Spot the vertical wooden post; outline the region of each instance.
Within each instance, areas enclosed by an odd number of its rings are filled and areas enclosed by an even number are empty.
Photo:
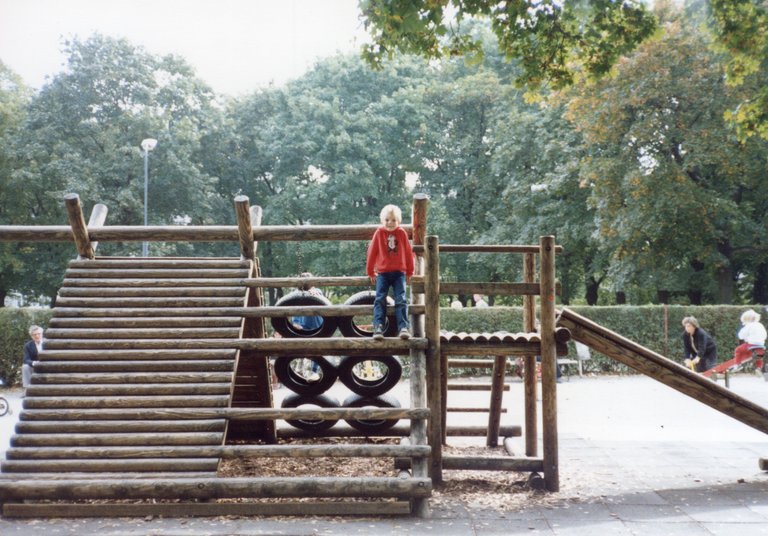
[[[545,486],[548,491],[559,491],[558,430],[557,426],[556,357],[555,328],[555,240],[553,236],[543,236],[540,240],[540,283],[541,287],[540,308],[541,365],[542,373],[542,417],[543,457]]]
[[[93,207],[88,224],[88,228],[102,227],[107,217],[108,209],[106,205],[98,203]],[[95,251],[97,248],[98,244],[97,240],[90,243],[95,255]]]
[[[488,422],[488,428],[486,436],[486,442],[487,446],[492,447],[498,446],[498,442],[502,405],[504,383],[506,372],[507,356],[495,356],[493,365],[491,395]]]
[[[65,204],[75,243],[79,258],[86,259],[94,259],[94,250],[90,241],[79,197],[76,193],[69,193],[64,196]]]
[[[425,241],[427,225],[428,201],[426,194],[416,194],[413,196],[412,209],[412,225],[413,229],[412,238],[413,245],[425,245]],[[423,315],[411,318],[412,329],[414,336],[423,336],[425,319]],[[424,275],[424,257],[421,255],[416,255],[414,269],[414,274],[419,275]],[[411,293],[411,303],[416,304],[424,304],[424,295]]]
[[[426,356],[425,351],[410,349],[410,364],[411,368],[410,387],[411,407],[417,409],[427,408],[427,387]],[[424,419],[416,419],[411,421],[410,430],[410,444],[415,445],[428,445],[428,422]],[[429,458],[411,458],[411,465],[414,478],[425,478],[429,476]],[[427,499],[414,499],[413,506],[413,514],[424,518],[428,517],[428,504]]]
[[[250,213],[251,227],[256,227],[261,226],[263,214],[263,210],[261,206],[255,205],[250,207]],[[254,255],[256,254],[258,243],[254,240]],[[253,233],[251,231],[251,238]]]
[[[429,430],[429,442],[432,448],[431,459],[431,476],[434,483],[442,482],[442,445],[445,437],[442,417],[444,413],[441,391],[443,371],[441,365],[440,338],[439,277],[439,254],[438,237],[429,235],[426,239],[425,252],[425,274],[424,278],[425,296],[425,335],[428,341],[428,346],[426,351],[427,385],[427,399],[431,414]]]
[[[253,236],[253,231],[251,221],[251,216],[248,197],[244,195],[237,195],[234,200],[237,223],[241,254],[241,258],[247,260],[253,260],[255,255],[255,248]]]
[[[536,457],[538,453],[538,441],[537,390],[538,384],[536,376],[536,356],[529,355],[523,357],[525,370],[524,381],[525,438],[525,448],[526,456]],[[535,331],[536,299],[531,294],[523,297],[523,331],[530,333]],[[531,253],[525,253],[524,260],[523,278],[525,283],[533,283],[535,279],[535,256]]]

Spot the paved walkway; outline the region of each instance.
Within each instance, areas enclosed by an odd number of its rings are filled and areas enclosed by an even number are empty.
[[[0,535],[75,535],[130,536],[268,535],[439,534],[443,536],[480,536],[530,534],[559,535],[734,535],[745,536],[768,535],[768,473],[759,471],[758,458],[768,456],[768,437],[650,379],[633,377],[574,378],[558,386],[561,481],[561,492],[534,496],[519,492],[491,500],[482,492],[486,473],[475,473],[468,477],[478,493],[469,493],[464,501],[447,500],[435,493],[432,519],[400,518],[300,518],[282,519],[256,518],[12,520],[0,518]],[[768,408],[768,384],[756,376],[738,375],[731,380],[732,390]],[[521,424],[522,385],[515,382],[505,405],[511,411],[504,416],[504,424]],[[5,449],[17,414],[0,418],[0,453]],[[487,393],[466,393],[466,397],[488,397]],[[19,410],[18,391],[13,398],[14,409]],[[445,472],[446,479],[456,479],[455,473]],[[511,474],[510,483],[525,475]]]

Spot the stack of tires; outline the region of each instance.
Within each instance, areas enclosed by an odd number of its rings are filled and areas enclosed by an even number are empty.
[[[285,397],[281,407],[313,406],[322,408],[355,407],[400,408],[400,403],[396,398],[386,393],[396,386],[402,375],[402,364],[398,357],[390,355],[360,356],[342,356],[336,365],[331,358],[318,355],[280,356],[275,360],[275,372],[279,380],[292,394]],[[332,337],[337,329],[346,337],[373,337],[372,325],[363,317],[321,317],[322,322],[318,328],[303,329],[289,317],[275,317],[270,320],[275,331],[286,338],[319,338]],[[275,306],[326,306],[332,304],[327,298],[304,291],[297,290],[286,295],[276,302]],[[360,420],[348,419],[347,424],[364,434],[374,434],[383,432],[393,427],[398,420]],[[334,420],[287,420],[292,426],[307,431],[321,432],[331,428],[338,422]],[[371,291],[365,291],[352,295],[344,304],[348,305],[373,305],[375,293]],[[339,379],[352,393],[340,404],[336,398],[326,393]],[[397,325],[394,317],[388,317],[385,326],[385,336],[397,336]]]

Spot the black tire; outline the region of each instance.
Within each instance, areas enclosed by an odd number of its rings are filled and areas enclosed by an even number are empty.
[[[398,383],[402,376],[403,369],[401,361],[395,356],[383,355],[385,356],[351,356],[342,358],[337,370],[339,380],[355,394],[365,397],[374,397],[385,394]],[[372,361],[382,364],[378,367],[382,375],[374,379],[365,379],[358,374],[358,365],[367,361]]]
[[[332,363],[322,356],[281,356],[276,359],[274,365],[275,373],[279,381],[288,389],[300,395],[309,396],[319,395],[325,392],[335,383],[338,376],[337,368]],[[303,365],[300,360],[308,359],[318,364],[320,370],[318,371],[319,379],[313,381],[299,371],[301,367],[296,365]]]
[[[282,408],[295,408],[306,405],[317,406],[321,408],[338,408],[339,404],[338,400],[328,395],[308,396],[293,394],[285,397],[281,405]],[[286,420],[287,423],[299,429],[312,432],[318,432],[325,431],[333,427],[339,420],[304,420],[298,419],[296,420]]]
[[[362,324],[356,324],[354,316],[350,317],[338,317],[338,330],[346,337],[373,337],[373,329],[365,329]],[[375,297],[375,291],[362,291],[353,295],[345,301],[344,305],[369,305],[373,308]],[[398,331],[397,326],[397,321],[394,315],[385,317],[384,335],[389,337],[397,336]],[[394,300],[388,296],[387,301],[388,306],[394,304]]]
[[[287,338],[293,338],[330,337],[335,333],[338,321],[336,317],[322,317],[322,325],[316,329],[308,330],[299,328],[293,324],[290,317],[272,317],[271,323],[276,332]],[[322,306],[331,305],[331,303],[326,297],[309,294],[308,292],[296,290],[284,296],[275,303],[276,306],[299,306],[303,305],[314,306]]]
[[[395,397],[388,395],[383,395],[376,397],[365,397],[354,394],[345,399],[341,407],[348,407],[359,408],[366,407],[389,408],[397,408],[401,407],[400,403]],[[347,419],[346,421],[349,425],[357,430],[366,434],[378,433],[383,432],[397,425],[398,419],[384,420],[385,419],[375,420],[364,420]]]

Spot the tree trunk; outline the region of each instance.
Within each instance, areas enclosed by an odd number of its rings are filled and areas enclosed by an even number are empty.
[[[687,292],[691,305],[702,305],[702,291],[699,289],[691,289]]]
[[[626,293],[623,291],[617,291],[615,295],[616,304],[618,305],[622,305],[626,304]]]
[[[5,299],[7,296],[7,290],[4,288],[0,288],[0,307],[5,307]]]
[[[585,297],[588,305],[596,305],[598,301],[598,294],[599,288],[602,278],[598,280],[593,277],[595,276],[589,276],[586,281],[586,293]]]
[[[717,303],[724,304],[733,304],[734,286],[734,281],[732,272],[729,265],[724,267],[719,268],[716,273],[716,277],[718,285],[718,290]]]
[[[671,294],[669,290],[663,290],[659,289],[658,291],[657,289],[657,302],[661,304],[668,304],[670,300],[670,296]]]
[[[760,264],[756,267],[755,272],[752,294],[752,303],[759,304],[764,304],[768,303],[768,263],[765,262]]]

